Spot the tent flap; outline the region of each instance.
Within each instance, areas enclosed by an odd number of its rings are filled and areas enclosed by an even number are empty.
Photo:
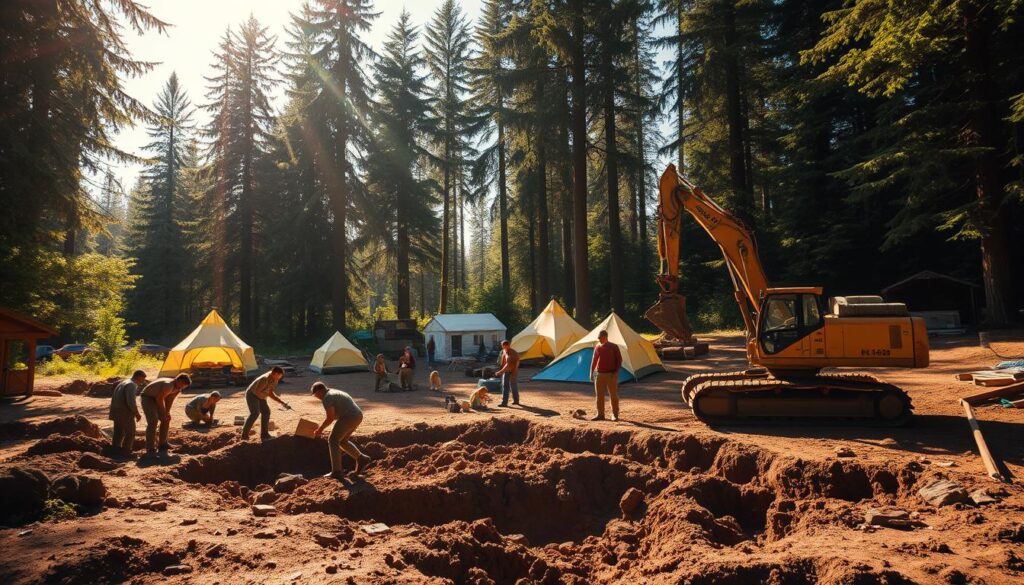
[[[212,310],[192,333],[169,351],[159,373],[159,377],[171,377],[200,364],[207,367],[217,367],[230,366],[234,369],[244,371],[247,376],[255,373],[258,369],[253,348],[240,339],[228,326],[216,310]]]

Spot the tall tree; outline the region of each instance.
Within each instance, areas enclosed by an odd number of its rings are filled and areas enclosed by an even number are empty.
[[[457,191],[462,182],[462,171],[465,167],[467,154],[470,148],[465,131],[472,123],[471,113],[467,100],[472,38],[467,21],[455,0],[444,0],[435,13],[426,31],[427,49],[426,61],[435,84],[432,89],[433,112],[436,128],[434,141],[436,146],[435,158],[442,177],[442,241],[441,248],[439,313],[446,313],[449,301],[449,284],[453,278],[452,261],[454,245],[451,233],[457,225],[454,217]]]

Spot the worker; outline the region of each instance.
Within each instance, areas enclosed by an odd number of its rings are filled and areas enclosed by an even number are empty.
[[[611,420],[618,421],[619,405],[617,391],[619,373],[622,363],[621,353],[617,345],[609,342],[607,331],[601,330],[598,336],[599,341],[593,352],[592,362],[590,366],[590,379],[595,385],[596,406],[597,414],[590,420],[605,420],[605,393],[609,393],[612,410]]]
[[[188,374],[182,373],[173,378],[158,378],[145,386],[141,393],[141,399],[142,409],[147,421],[146,436],[147,457],[156,454],[155,446],[157,427],[159,423],[159,450],[165,452],[169,449],[168,438],[169,426],[171,418],[171,405],[180,392],[191,385],[191,380]]]
[[[487,406],[490,400],[488,391],[486,387],[480,386],[470,395],[470,407],[474,410],[487,410]]]
[[[380,392],[383,385],[384,392],[388,390],[388,371],[387,369],[384,355],[381,353],[376,356],[374,365],[375,381],[375,392]]]
[[[518,352],[512,348],[508,340],[503,340],[501,344],[502,350],[499,363],[500,368],[495,374],[495,376],[501,376],[502,386],[502,399],[498,406],[503,407],[507,406],[510,393],[513,400],[513,405],[519,405],[518,376],[518,371],[520,363],[520,358]]]
[[[411,347],[406,347],[402,355],[399,360],[399,378],[400,384],[403,390],[413,390],[413,376],[416,365],[415,359],[412,353]]]
[[[219,391],[214,391],[208,394],[198,394],[186,404],[185,409],[186,416],[195,424],[212,425],[214,413],[217,404],[221,397]]]
[[[141,370],[136,370],[131,377],[123,380],[116,386],[112,394],[109,412],[109,419],[113,421],[113,427],[111,451],[118,456],[129,456],[132,452],[137,422],[141,420],[141,415],[136,400],[136,395],[139,387],[146,383],[146,373]]]
[[[350,439],[353,433],[363,420],[363,412],[348,393],[335,389],[329,389],[321,382],[316,382],[311,387],[311,393],[322,402],[326,415],[324,422],[314,431],[314,437],[319,438],[328,425],[334,423],[328,442],[331,466],[331,472],[323,476],[339,479],[343,476],[342,452],[346,453],[356,461],[355,473],[362,472],[371,461],[370,457],[362,453]]]
[[[435,360],[436,346],[433,334],[429,339],[426,347],[428,356],[428,367],[433,367]]]
[[[261,431],[261,440],[266,440],[271,438],[269,426],[270,420],[270,409],[267,399],[271,398],[288,409],[292,408],[277,395],[276,389],[280,381],[284,376],[284,370],[279,366],[274,366],[271,370],[257,377],[248,387],[245,394],[246,403],[250,413],[245,422],[242,429],[242,439],[247,440],[257,418],[260,417]]]

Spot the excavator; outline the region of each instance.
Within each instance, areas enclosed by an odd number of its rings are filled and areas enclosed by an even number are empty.
[[[827,368],[921,368],[929,366],[929,346],[924,319],[910,316],[904,303],[885,303],[880,296],[835,297],[827,304],[820,286],[774,288],[770,286],[761,263],[752,230],[680,175],[671,163],[659,179],[658,244],[661,267],[657,279],[662,288],[658,301],[644,316],[665,332],[677,338],[690,334],[685,314],[685,303],[678,291],[679,263],[679,233],[683,211],[691,215],[721,249],[745,325],[748,369],[690,375],[682,387],[682,398],[698,419],[708,424],[765,423],[775,420],[848,419],[872,425],[895,426],[906,424],[912,416],[911,399],[902,389],[865,374],[821,372]]]

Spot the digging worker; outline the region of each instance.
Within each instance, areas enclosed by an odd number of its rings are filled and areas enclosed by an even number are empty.
[[[505,407],[508,405],[509,395],[511,394],[514,405],[519,405],[518,376],[518,371],[520,363],[520,358],[518,352],[512,348],[508,340],[503,340],[501,344],[502,350],[499,363],[500,368],[495,374],[495,376],[501,376],[502,386],[502,399],[498,406]]]
[[[136,423],[142,419],[136,400],[137,389],[146,382],[146,372],[137,369],[130,378],[121,381],[115,388],[112,395],[109,412],[109,419],[113,421],[112,446],[112,452],[118,455],[129,455],[132,451],[136,428]]]
[[[219,391],[214,391],[208,394],[198,394],[185,405],[185,414],[193,424],[197,424],[212,425],[214,413],[217,404],[221,397]]]
[[[260,418],[261,430],[261,441],[271,438],[269,427],[271,413],[267,398],[271,398],[288,409],[292,408],[277,395],[276,389],[280,381],[284,376],[284,370],[279,366],[274,366],[271,370],[257,377],[248,387],[245,394],[246,403],[250,413],[243,426],[241,435],[243,440],[248,439],[258,416]]]
[[[605,420],[605,392],[609,394],[611,403],[612,413],[611,420],[618,421],[619,405],[617,391],[619,374],[622,364],[622,359],[620,349],[616,344],[609,342],[607,331],[601,330],[598,336],[599,341],[594,349],[592,361],[590,368],[590,377],[595,385],[596,404],[597,414],[590,420]]]
[[[159,423],[159,449],[166,452],[169,448],[168,440],[171,406],[180,392],[191,385],[191,379],[187,374],[182,373],[173,378],[158,378],[144,387],[141,393],[141,399],[142,409],[147,421],[146,436],[147,455],[153,455],[156,451],[155,447],[157,427]]]
[[[399,381],[403,390],[413,390],[413,376],[416,365],[416,362],[410,347],[406,347],[402,355],[399,359]]]
[[[341,478],[344,473],[342,463],[342,452],[346,453],[356,461],[355,473],[362,471],[372,461],[370,457],[362,453],[350,439],[353,433],[363,420],[363,412],[348,393],[335,389],[329,389],[321,382],[316,382],[311,387],[311,393],[322,402],[327,417],[314,433],[314,437],[319,438],[328,425],[334,423],[328,442],[332,471],[324,477]]]

